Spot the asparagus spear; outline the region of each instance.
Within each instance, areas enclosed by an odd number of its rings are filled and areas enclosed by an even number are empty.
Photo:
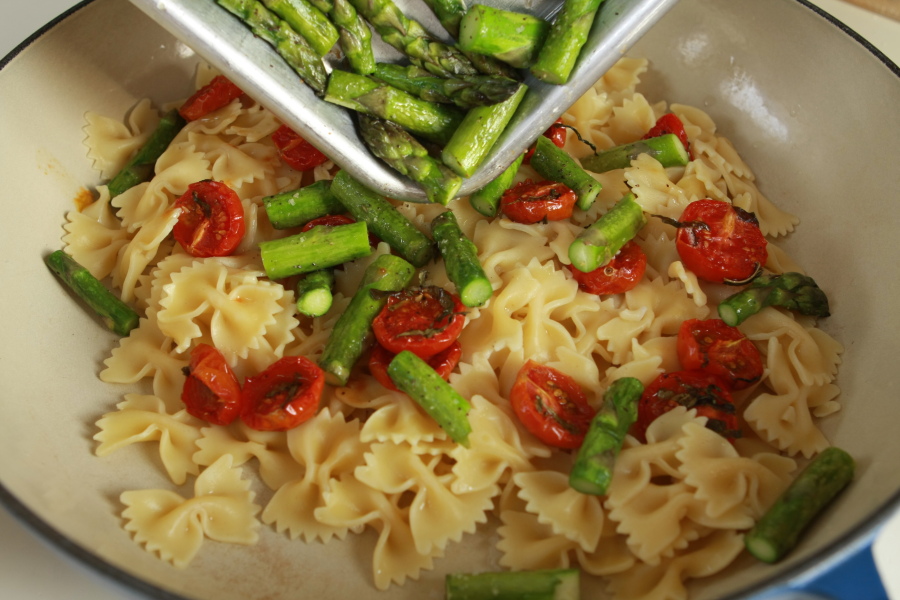
[[[408,93],[368,77],[336,69],[331,72],[325,95],[325,100],[359,112],[395,122],[412,133],[440,144],[446,144],[463,120],[462,114],[454,108],[422,100]]]
[[[469,52],[461,50],[466,57],[470,60],[476,70],[480,73],[486,75],[504,77],[515,80],[521,80],[523,75],[510,65],[493,57],[473,52]]]
[[[543,81],[555,84],[563,84],[567,82],[592,26],[597,12],[603,0],[565,0],[562,8],[555,19],[540,51],[537,60],[531,67],[532,74]]]
[[[388,367],[388,375],[399,390],[405,392],[425,410],[455,442],[467,447],[469,446],[468,437],[471,432],[471,426],[467,418],[467,412],[471,407],[470,403],[451,387],[427,362],[408,350],[404,350],[397,354],[391,361]]]
[[[318,94],[324,93],[327,78],[327,73],[322,58],[308,42],[285,22],[270,11],[259,0],[216,0],[218,4],[242,20],[251,30],[256,35],[272,45],[293,70]]]
[[[298,33],[303,36],[312,48],[321,56],[327,55],[339,38],[338,30],[323,12],[306,0],[261,0],[268,9],[279,17]]]
[[[409,56],[415,63],[436,75],[446,77],[473,75],[478,73],[469,59],[458,49],[433,39],[420,23],[406,17],[398,6],[391,0],[350,0],[358,12],[364,16],[374,27],[384,41]]]
[[[422,267],[433,258],[434,246],[432,241],[391,205],[387,199],[364,186],[353,178],[345,171],[341,170],[336,175],[332,183],[332,192],[357,221],[366,222],[370,230],[416,267]]]
[[[420,184],[425,191],[429,201],[446,205],[455,196],[462,184],[462,179],[440,162],[429,155],[428,151],[411,135],[396,123],[360,114],[359,123],[362,138],[374,155],[380,158],[397,171]]]
[[[317,8],[325,14],[329,14],[333,8],[333,4],[332,0],[309,0],[311,4]]]
[[[425,3],[430,7],[437,17],[442,26],[455,38],[459,38],[459,29],[460,23],[466,11],[466,5],[465,0],[425,0]]]
[[[542,135],[537,139],[535,151],[531,159],[531,166],[541,175],[550,180],[563,183],[576,192],[578,197],[577,206],[583,210],[589,209],[602,188],[601,183],[588,173],[567,153],[556,145],[548,138]]]
[[[835,447],[829,447],[819,454],[791,484],[775,503],[745,536],[745,545],[751,555],[764,562],[775,563],[796,545],[799,537],[811,522],[854,477],[855,462],[847,452]]]
[[[449,278],[455,285],[464,305],[470,307],[482,306],[492,295],[493,288],[482,267],[477,255],[477,249],[473,242],[463,233],[453,212],[447,211],[432,219],[431,229],[444,263]]]
[[[343,205],[333,195],[330,190],[331,181],[322,180],[307,186],[291,191],[281,193],[263,198],[263,205],[271,225],[276,229],[286,229],[303,225],[316,218],[327,215],[340,213],[344,211]]]
[[[604,265],[611,260],[626,243],[633,238],[646,222],[642,208],[637,203],[633,194],[628,193],[611,209],[581,233],[570,245],[568,255],[573,266],[583,272],[590,272]]]
[[[386,303],[388,293],[400,291],[411,282],[416,269],[402,258],[389,254],[378,255],[365,271],[361,285],[336,323],[318,362],[326,374],[326,382],[330,385],[345,385],[349,379],[350,373],[354,365],[371,341],[371,324]]]
[[[643,391],[643,386],[639,380],[626,376],[613,382],[604,395],[603,404],[592,420],[588,431],[576,457],[569,479],[571,487],[584,494],[605,495],[612,478],[614,462],[622,447],[627,431],[636,420],[638,403]]]
[[[751,282],[747,288],[728,297],[718,305],[719,317],[729,325],[734,326],[738,325],[767,306],[776,306],[799,312],[804,315],[827,317],[830,313],[828,300],[825,294],[811,277],[795,272],[790,272],[780,275],[761,275]]]
[[[476,75],[459,78],[446,78],[438,77],[415,65],[405,66],[389,63],[378,63],[373,74],[375,78],[427,101],[441,103],[451,103],[464,109],[503,102],[515,93],[519,87],[519,83],[510,78],[484,75]]]
[[[445,579],[445,600],[578,600],[580,596],[579,570],[575,569],[546,569],[529,571],[486,572],[475,574],[448,574]]]
[[[474,108],[468,112],[442,151],[442,161],[459,175],[466,177],[471,176],[487,155],[509,122],[525,95],[527,88],[524,84],[520,84],[516,93],[502,103]]]
[[[672,133],[618,146],[584,158],[581,162],[583,168],[596,173],[602,173],[616,169],[628,168],[632,161],[642,154],[648,154],[661,163],[663,167],[684,166],[689,162],[689,154],[677,136]]]
[[[186,122],[175,108],[166,113],[161,119],[156,128],[144,144],[131,159],[107,184],[109,192],[111,198],[115,197],[138,184],[148,180],[153,174],[153,169],[157,160],[184,126]]]
[[[536,59],[550,28],[550,24],[545,20],[528,14],[510,11],[484,5],[475,5],[467,11],[460,24],[459,46],[462,50],[491,56],[518,68],[525,68],[531,65]]]
[[[334,226],[316,226],[308,231],[284,238],[260,242],[259,247],[264,269],[269,279],[281,279],[295,274],[306,273],[333,266],[371,254],[367,225],[364,221],[350,224]]]
[[[296,288],[296,305],[299,313],[312,317],[322,316],[330,310],[333,300],[332,290],[335,279],[333,269],[322,269],[308,273],[304,278],[298,281]]]
[[[45,257],[45,262],[52,272],[58,276],[62,281],[96,313],[102,318],[108,328],[119,335],[124,336],[139,325],[139,315],[129,306],[123,302],[111,292],[95,277],[85,268],[62,250],[58,250]]]
[[[517,172],[524,160],[524,153],[517,157],[507,169],[484,187],[469,196],[470,205],[483,215],[489,217],[493,217],[497,214],[502,196],[511,187]]]
[[[376,63],[371,41],[372,34],[367,23],[358,13],[349,0],[335,0],[333,8],[330,13],[332,19],[339,29],[339,39],[341,48],[352,70],[360,75],[368,75],[374,72]]]

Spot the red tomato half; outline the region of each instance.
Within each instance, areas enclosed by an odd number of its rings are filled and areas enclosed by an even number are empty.
[[[375,344],[370,356],[368,365],[371,374],[382,386],[390,390],[398,390],[389,375],[387,370],[391,361],[396,355],[387,350],[379,344]],[[451,374],[460,360],[462,350],[460,342],[456,341],[447,348],[431,357],[426,361],[443,379],[448,381]]]
[[[744,389],[760,380],[763,373],[762,359],[758,349],[739,329],[728,325],[720,319],[700,320],[696,318],[684,321],[679,330],[677,341],[677,353],[683,369],[702,371],[718,376],[734,390]]]
[[[238,247],[245,233],[244,212],[240,199],[234,191],[223,183],[210,180],[205,180],[190,185],[186,193],[176,201],[175,206],[182,210],[173,231],[174,237],[187,253],[197,257],[228,256]]]
[[[595,412],[590,406],[583,391],[573,378],[553,368],[528,360],[520,370],[510,393],[510,403],[517,416],[527,430],[546,444],[563,449],[576,449],[581,445]]]
[[[755,277],[767,259],[767,241],[761,232],[755,215],[723,201],[704,199],[688,204],[681,216],[679,229],[676,238],[676,248],[683,264],[700,278],[710,282],[740,284],[748,281]]]
[[[553,144],[560,148],[564,147],[567,137],[567,128],[562,123],[562,119],[558,119],[555,123],[548,128],[542,135],[550,139]],[[533,144],[525,153],[523,161],[524,164],[530,164],[530,161],[535,151],[535,147]]]
[[[527,180],[514,186],[505,192],[501,199],[501,210],[510,219],[516,222],[526,224],[536,223],[546,219],[550,221],[567,219],[571,217],[577,198],[576,193],[564,184],[549,181],[535,182]]]
[[[425,360],[450,347],[461,333],[465,320],[465,307],[457,296],[437,286],[427,286],[410,288],[390,295],[385,306],[373,322],[372,329],[378,343],[390,352],[396,354],[404,350],[408,350]]]
[[[678,406],[684,406],[689,409],[696,409],[698,415],[708,417],[706,427],[730,439],[740,437],[739,423],[734,402],[725,385],[715,376],[699,371],[680,371],[661,374],[645,388],[638,406],[638,417],[634,427],[634,433],[639,439],[644,440],[647,428],[656,418]]]
[[[179,108],[179,112],[186,121],[191,121],[199,119],[214,111],[226,106],[235,99],[243,95],[243,91],[223,75],[215,76],[207,85],[198,90]]]
[[[286,164],[299,171],[308,171],[328,161],[328,157],[286,125],[282,126],[272,134],[272,140],[279,150],[281,158]]]
[[[244,405],[241,417],[245,424],[254,430],[265,431],[285,431],[293,428],[308,420],[317,412],[324,386],[324,371],[315,363],[301,355],[281,358],[258,375],[245,379],[242,397]]]
[[[661,136],[667,134],[675,134],[683,144],[687,152],[690,159],[693,160],[693,156],[689,141],[682,121],[674,113],[666,113],[659,118],[653,128],[650,129],[643,139]]]
[[[216,425],[228,425],[237,418],[241,411],[241,388],[239,382],[222,355],[217,349],[209,345],[200,343],[191,350],[189,366],[185,368],[186,378],[181,397],[188,413],[195,417]]]
[[[628,241],[610,262],[588,273],[583,272],[569,264],[569,268],[580,289],[586,292],[599,295],[623,293],[632,289],[639,283],[645,272],[647,264],[647,256],[638,244],[633,241]]]

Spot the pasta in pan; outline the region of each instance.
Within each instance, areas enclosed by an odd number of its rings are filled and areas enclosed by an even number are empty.
[[[696,155],[686,167],[667,169],[645,154],[625,168],[595,176],[604,186],[593,206],[568,220],[522,225],[503,218],[485,219],[460,198],[450,203],[464,233],[473,241],[495,293],[484,307],[469,309],[460,342],[464,351],[449,383],[470,402],[470,446],[458,445],[404,393],[385,389],[362,368],[346,387],[326,387],[318,414],[287,433],[258,433],[239,423],[215,427],[185,414],[180,397],[189,350],[201,342],[218,348],[241,379],[284,357],[301,355],[315,359],[373,257],[390,251],[386,244],[336,273],[334,307],[315,320],[295,314],[293,291],[265,277],[256,244],[287,235],[270,227],[261,199],[332,175],[331,162],[304,176],[281,163],[270,136],[281,123],[264,108],[246,97],[184,127],[157,163],[153,179],[111,200],[101,184],[95,203],[66,217],[65,249],[98,277],[109,277],[122,299],[143,309],[139,327],[112,349],[99,378],[109,383],[147,383],[148,395],[131,394],[96,423],[97,455],[114,461],[117,448],[136,442],[158,442],[162,467],[176,487],[193,479],[197,496],[190,500],[168,490],[121,491],[126,528],[141,545],[178,567],[186,567],[205,538],[251,545],[261,533],[337,544],[371,526],[379,536],[372,557],[373,582],[378,590],[401,584],[434,567],[447,548],[497,517],[499,565],[513,569],[578,566],[589,575],[606,578],[613,598],[685,599],[687,581],[723,570],[742,551],[742,535],[790,482],[800,455],[808,458],[828,446],[818,420],[840,409],[835,379],[843,348],[810,320],[770,307],[740,326],[764,357],[763,381],[740,395],[747,437],[733,445],[704,426],[706,418],[679,408],[651,423],[645,443],[629,435],[606,497],[585,496],[567,485],[572,454],[550,448],[525,431],[507,400],[517,372],[529,358],[573,376],[595,407],[611,381],[632,376],[645,384],[679,366],[674,339],[683,320],[710,318],[723,292],[698,280],[675,252],[674,229],[652,218],[635,239],[649,257],[645,278],[630,292],[600,297],[581,291],[570,274],[567,248],[580,232],[631,190],[644,213],[677,219],[687,205],[702,198],[724,199],[756,214],[772,248],[769,268],[779,273],[795,265],[774,239],[796,228],[798,219],[774,206],[757,188],[754,174],[708,116],[698,108],[649,100],[636,89],[649,64],[642,59],[622,58],[563,118],[599,149],[640,139],[667,110],[682,119]],[[236,191],[247,213],[248,231],[233,257],[193,258],[170,239],[178,215],[172,204],[195,181],[222,180]],[[109,177],[145,139],[159,117],[146,101],[135,106],[125,124],[89,113],[85,130],[88,155],[102,177]],[[422,230],[444,207],[396,202],[398,209]],[[426,267],[431,284],[451,287],[440,260]],[[247,481],[256,476],[269,491],[265,505],[257,505]],[[579,158],[591,152],[570,135],[565,150]],[[208,83],[215,72],[202,67],[196,85]],[[517,179],[538,178],[523,166]]]

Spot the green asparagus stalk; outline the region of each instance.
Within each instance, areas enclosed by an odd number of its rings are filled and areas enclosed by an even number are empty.
[[[364,141],[373,154],[384,161],[395,170],[416,182],[423,188],[429,201],[445,205],[456,195],[462,184],[462,179],[438,160],[430,156],[426,148],[419,143],[414,137],[396,123],[361,114],[359,116],[360,132]]]
[[[460,23],[459,46],[463,51],[484,54],[503,61],[517,68],[528,68],[535,60],[551,27],[547,21],[529,14],[510,11],[484,5],[475,5],[468,10]]]
[[[311,317],[323,316],[331,308],[333,301],[332,291],[335,279],[333,269],[321,269],[309,273],[298,281],[296,288],[296,305],[299,313]]]
[[[522,74],[510,65],[493,57],[473,52],[460,51],[470,60],[476,70],[481,74],[493,76],[504,77],[518,81],[522,79]]]
[[[456,287],[464,306],[473,307],[482,306],[491,297],[493,290],[491,283],[486,275],[478,258],[477,249],[473,242],[463,233],[453,212],[447,211],[432,219],[431,229],[444,263],[447,274]]]
[[[751,555],[764,562],[775,563],[795,547],[801,535],[812,521],[853,479],[855,468],[854,460],[847,452],[835,447],[829,447],[819,454],[790,485],[774,504],[745,536],[745,545]]]
[[[356,74],[369,75],[374,72],[376,63],[371,40],[372,34],[367,23],[358,13],[349,0],[335,0],[333,8],[330,14],[333,21],[338,26],[340,46],[351,68]]]
[[[608,263],[629,240],[633,239],[646,222],[642,208],[637,203],[633,194],[627,193],[617,204],[581,233],[570,245],[568,255],[573,266],[583,272],[590,272]]]
[[[459,29],[460,23],[466,11],[466,4],[464,0],[425,0],[425,3],[430,7],[437,17],[442,26],[455,38],[459,38]]]
[[[120,336],[125,336],[139,324],[139,315],[129,306],[123,302],[111,292],[95,277],[85,268],[62,250],[58,250],[45,257],[45,262],[52,272],[56,275],[101,318],[109,329]]]
[[[628,430],[637,418],[638,402],[643,392],[643,385],[638,379],[626,377],[614,381],[604,395],[603,404],[594,417],[582,444],[578,451],[570,476],[570,486],[581,493],[593,495],[605,495],[612,479],[614,463],[621,449]]]
[[[531,159],[531,166],[543,177],[550,180],[563,183],[576,192],[578,209],[587,210],[591,206],[602,188],[602,184],[586,171],[567,153],[555,145],[548,137],[541,136],[537,139],[535,151]]]
[[[366,222],[371,231],[416,267],[422,267],[434,257],[434,243],[394,207],[387,199],[366,187],[354,179],[345,171],[341,170],[336,175],[332,183],[332,192],[356,221]]]
[[[327,55],[339,38],[338,30],[324,13],[306,0],[261,0],[268,9],[279,17],[298,33],[303,36],[312,48],[321,56]]]
[[[407,17],[392,0],[350,0],[358,12],[364,16],[374,27],[384,41],[409,56],[414,63],[439,76],[450,77],[477,74],[476,70],[469,59],[458,49],[433,39],[420,23]]]
[[[425,101],[403,91],[368,77],[335,69],[329,78],[325,96],[325,100],[359,112],[395,122],[412,133],[439,144],[447,143],[463,120],[462,114],[453,107]]]
[[[410,283],[415,273],[415,268],[402,258],[389,254],[384,254],[377,257],[365,271],[361,285],[337,321],[321,355],[319,363],[326,375],[326,382],[330,385],[341,386],[346,385],[353,367],[372,340],[371,327],[373,321],[386,303],[388,294],[392,292],[400,291]]]
[[[520,154],[507,169],[481,189],[473,193],[469,197],[470,205],[481,214],[488,217],[493,217],[497,214],[502,196],[511,187],[518,170],[524,160],[524,154]]]
[[[325,14],[329,14],[333,8],[333,4],[332,0],[309,0],[311,4],[317,8]]]
[[[555,19],[540,51],[537,60],[531,67],[532,74],[540,80],[555,84],[563,84],[567,82],[583,46],[586,42],[597,12],[603,0],[565,0],[561,10]]]
[[[272,45],[293,70],[319,95],[324,92],[328,76],[322,58],[303,36],[298,33],[289,25],[270,11],[259,0],[216,0],[218,4],[242,20],[254,34]]]
[[[768,306],[775,306],[798,312],[804,315],[823,317],[829,316],[830,312],[828,300],[825,294],[811,277],[795,272],[790,272],[780,275],[763,274],[751,282],[747,288],[728,297],[719,304],[718,311],[720,318],[730,326],[737,326],[749,317]]]
[[[602,173],[613,170],[629,167],[632,161],[642,154],[647,154],[659,161],[663,167],[684,166],[689,162],[689,154],[677,136],[673,134],[666,134],[661,136],[638,141],[609,149],[584,158],[581,162],[583,169],[597,173]]]
[[[578,569],[547,569],[545,570],[493,572],[486,572],[475,574],[448,574],[445,579],[445,600],[578,600],[580,596],[580,578]]]
[[[177,110],[173,109],[166,113],[161,119],[154,131],[143,145],[131,159],[107,184],[109,192],[111,198],[115,197],[138,184],[148,180],[152,177],[155,163],[186,123]]]
[[[425,361],[410,351],[404,350],[397,354],[391,361],[387,370],[391,379],[399,390],[405,392],[414,400],[434,419],[453,441],[465,447],[469,446],[468,436],[471,432],[471,426],[466,415],[471,407],[470,403],[457,392]]]
[[[344,212],[344,207],[333,195],[330,190],[331,181],[322,180],[301,188],[263,198],[263,205],[271,225],[276,229],[286,229],[301,226],[312,220],[324,216]]]
[[[517,92],[502,103],[474,108],[469,111],[445,146],[442,152],[442,159],[445,164],[458,174],[465,177],[470,177],[482,162],[506,127],[525,95],[527,87],[520,83]]]
[[[481,75],[476,75],[459,78],[446,78],[438,77],[415,65],[405,66],[389,63],[378,63],[373,74],[374,77],[390,85],[430,102],[454,104],[461,108],[466,109],[503,102],[514,94],[519,89],[519,83],[510,78]]]
[[[316,226],[308,231],[284,238],[260,242],[259,247],[264,269],[269,279],[280,279],[294,275],[334,266],[371,254],[367,225],[364,221],[350,224],[334,226]]]

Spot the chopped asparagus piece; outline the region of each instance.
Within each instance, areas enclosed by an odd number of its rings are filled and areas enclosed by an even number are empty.
[[[457,444],[469,447],[468,437],[472,430],[467,415],[471,404],[457,392],[425,361],[409,351],[403,350],[394,357],[388,367],[388,374],[398,389],[406,393],[426,411]]]
[[[312,317],[322,316],[330,310],[333,300],[332,290],[334,282],[334,274],[332,269],[322,269],[308,273],[304,278],[298,281],[296,289],[296,303],[298,311],[304,315]]]
[[[447,574],[445,581],[445,600],[578,600],[580,596],[580,577],[578,569],[546,569],[544,570],[495,572],[487,572],[475,574]]]
[[[590,272],[608,263],[629,240],[633,239],[646,222],[642,208],[637,203],[633,194],[627,193],[616,205],[580,234],[570,245],[568,255],[573,266],[583,272]]]
[[[298,33],[303,36],[312,48],[321,56],[327,55],[339,38],[338,30],[325,14],[307,0],[262,0],[263,4],[285,22]]]
[[[425,0],[425,3],[430,7],[437,17],[442,26],[455,38],[459,38],[459,28],[460,22],[466,11],[466,4],[464,0]]]
[[[581,447],[579,449],[569,479],[571,487],[584,494],[605,495],[612,480],[614,463],[621,449],[628,430],[636,420],[638,403],[643,391],[643,386],[638,379],[626,377],[614,381],[604,394],[603,403],[593,419]]]
[[[532,74],[543,81],[554,84],[563,84],[568,81],[582,48],[586,42],[597,12],[603,0],[565,0],[562,9],[555,19],[540,51],[537,60],[531,67]]]
[[[470,60],[477,71],[482,74],[486,75],[504,77],[518,81],[522,80],[522,74],[510,65],[493,57],[473,52],[462,51],[465,56]]]
[[[803,315],[823,317],[829,316],[830,312],[828,298],[811,277],[795,272],[789,272],[781,275],[761,275],[752,281],[747,288],[728,297],[719,304],[718,311],[720,318],[729,325],[737,326],[749,317],[768,306],[775,306],[798,312]]]
[[[322,180],[304,187],[263,198],[263,204],[270,223],[276,229],[285,229],[301,226],[318,217],[344,212],[344,207],[330,192],[330,181]]]
[[[58,250],[45,257],[45,262],[53,273],[57,276],[102,319],[108,328],[119,335],[125,336],[139,324],[139,314],[118,298],[84,267],[63,251]]]
[[[114,198],[134,186],[150,179],[153,174],[154,166],[157,160],[167,148],[186,123],[177,110],[173,109],[166,113],[161,119],[154,131],[143,145],[131,159],[107,184],[110,196]]]
[[[659,161],[663,167],[685,166],[689,161],[689,154],[677,136],[673,134],[666,134],[661,136],[638,141],[609,149],[587,157],[581,160],[582,167],[587,170],[598,173],[629,167],[632,161],[642,154],[647,154]]]
[[[333,8],[330,13],[332,19],[338,27],[340,46],[352,70],[356,73],[363,75],[368,75],[374,73],[376,62],[371,40],[372,34],[367,23],[358,13],[349,0],[335,0]]]
[[[372,251],[369,240],[366,222],[357,222],[352,224],[333,226],[316,226],[308,231],[284,238],[260,242],[259,247],[264,269],[269,279],[279,279],[338,265],[354,259],[369,255]]]
[[[484,5],[475,5],[467,11],[460,24],[459,46],[463,51],[474,52],[494,57],[518,68],[526,68],[534,62],[550,29],[550,25],[547,21],[529,14],[506,10]]]
[[[373,321],[387,301],[387,293],[400,291],[410,283],[415,272],[415,268],[402,258],[389,254],[384,254],[377,257],[366,270],[360,287],[336,323],[319,360],[319,364],[325,372],[327,384],[339,386],[346,385],[352,369],[356,362],[372,340],[371,327]]]
[[[847,452],[835,447],[829,447],[819,454],[790,485],[774,504],[745,536],[745,545],[751,555],[764,562],[775,563],[796,546],[800,536],[812,521],[853,479],[855,468],[854,460]]]
[[[389,63],[378,63],[373,74],[379,80],[427,101],[441,103],[454,104],[459,107],[465,109],[502,102],[514,94],[519,88],[518,82],[506,77],[475,75],[458,78],[444,78],[435,76],[415,65],[405,66]]]
[[[455,172],[464,177],[470,177],[482,162],[506,127],[525,95],[527,87],[521,83],[516,93],[502,103],[474,108],[468,112],[445,146],[442,152],[442,161]]]
[[[493,289],[490,281],[487,277],[478,258],[476,246],[461,230],[453,211],[447,211],[434,218],[431,224],[432,232],[444,262],[448,277],[455,285],[463,304],[468,307],[482,306],[492,295]]]
[[[578,209],[587,210],[591,206],[602,188],[602,184],[586,171],[567,153],[556,145],[548,138],[542,135],[538,137],[535,151],[531,159],[531,165],[540,175],[550,180],[563,183],[575,192],[578,198],[577,203]]]
[[[416,267],[422,267],[432,259],[434,254],[434,243],[394,207],[386,198],[367,188],[353,178],[345,171],[341,170],[336,175],[332,183],[332,192],[356,220],[367,223],[370,231],[376,235]]]
[[[519,168],[522,164],[524,160],[524,154],[518,156],[507,169],[484,187],[469,196],[469,201],[472,207],[484,216],[493,217],[497,214],[502,196],[511,187]]]

